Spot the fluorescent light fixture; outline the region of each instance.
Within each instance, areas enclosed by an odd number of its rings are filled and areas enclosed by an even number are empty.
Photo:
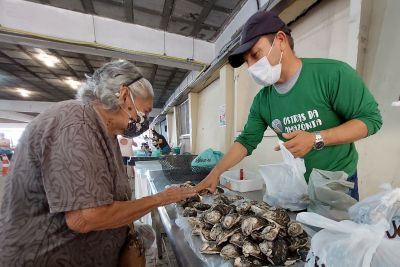
[[[17,92],[23,97],[29,97],[31,93],[30,91],[20,88],[17,88]]]
[[[47,66],[50,67],[54,67],[56,64],[60,62],[60,60],[56,57],[52,55],[46,54],[43,50],[39,49],[37,49],[37,53],[38,52],[35,56]]]
[[[65,79],[64,78],[64,82],[68,84],[71,88],[76,89],[78,89],[81,84],[81,82],[73,79],[70,77],[69,77]]]

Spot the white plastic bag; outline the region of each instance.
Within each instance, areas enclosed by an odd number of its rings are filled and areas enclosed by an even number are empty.
[[[150,225],[139,222],[135,222],[134,225],[135,230],[138,232],[140,238],[142,239],[146,254],[152,257],[156,257],[157,253],[156,234],[154,230]]]
[[[384,184],[379,187],[385,190],[384,191],[375,195],[369,197],[352,206],[349,210],[349,214],[352,220],[359,223],[373,224],[383,218],[390,222],[395,218],[400,216],[400,188],[393,189],[389,184]]]
[[[384,238],[384,233],[389,227],[388,222],[384,219],[380,220],[377,224],[372,225],[360,224],[347,220],[339,222],[329,219],[315,213],[308,212],[298,213],[296,220],[300,222],[312,226],[324,229],[315,234],[311,241],[311,248],[307,258],[306,267],[322,266],[337,267],[370,267],[372,260],[375,256],[374,262],[377,262],[383,256],[375,254],[380,250],[385,251],[384,246],[377,250],[378,246],[382,246],[381,243]],[[386,263],[395,262],[394,255],[385,261]],[[374,266],[384,266],[379,264]],[[397,266],[395,265],[385,265],[388,266]]]
[[[358,202],[348,194],[349,189],[353,188],[354,184],[355,183],[347,181],[348,176],[345,172],[341,171],[334,172],[315,169],[314,168],[310,175],[308,190],[310,200],[310,204],[308,207],[308,211],[317,213],[326,217],[337,220],[349,219],[348,209],[356,203]]]
[[[284,162],[279,164],[272,164],[259,166],[259,170],[266,184],[267,191],[264,197],[264,201],[273,206],[276,206],[288,209],[292,211],[297,211],[306,209],[309,203],[307,183],[306,182],[304,176],[306,169],[304,164],[304,160],[300,158],[296,158],[287,150],[282,141],[279,141],[280,150],[282,154]]]

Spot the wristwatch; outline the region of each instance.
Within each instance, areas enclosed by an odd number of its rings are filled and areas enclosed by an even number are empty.
[[[317,132],[314,132],[315,136],[315,141],[313,147],[314,150],[321,150],[325,145],[323,138],[320,132],[319,131],[315,131]]]

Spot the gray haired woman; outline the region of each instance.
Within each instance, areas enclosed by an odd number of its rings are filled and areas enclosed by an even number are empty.
[[[170,188],[156,195],[130,201],[131,192],[127,176],[124,170],[116,136],[120,134],[130,137],[136,136],[148,128],[147,114],[152,110],[153,88],[132,63],[125,61],[115,61],[106,64],[95,72],[80,89],[77,100],[71,100],[57,103],[39,115],[27,126],[16,150],[4,188],[5,193],[0,213],[0,258],[3,266],[114,266],[118,265],[120,251],[127,237],[129,224],[159,206],[175,202],[194,195],[195,191],[185,188]]]

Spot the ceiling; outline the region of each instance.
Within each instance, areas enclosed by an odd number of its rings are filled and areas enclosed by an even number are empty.
[[[190,36],[208,41],[214,41],[229,21],[240,9],[247,0],[27,0],[29,1],[44,4],[88,14],[92,14],[125,22],[136,24],[186,36]]]
[[[61,101],[73,98],[75,97],[77,90],[72,88],[66,81],[70,80],[83,81],[86,74],[90,75],[96,69],[100,67],[105,63],[115,59],[107,57],[76,53],[59,50],[49,49],[42,49],[45,53],[56,57],[59,61],[54,67],[50,67],[37,58],[39,49],[33,47],[0,43],[0,99],[11,100],[54,101]],[[140,70],[146,79],[150,81],[154,89],[154,108],[161,108],[172,93],[185,77],[188,71],[183,69],[175,68],[140,62],[133,62]],[[18,90],[22,88],[32,93],[28,97],[23,97]]]

